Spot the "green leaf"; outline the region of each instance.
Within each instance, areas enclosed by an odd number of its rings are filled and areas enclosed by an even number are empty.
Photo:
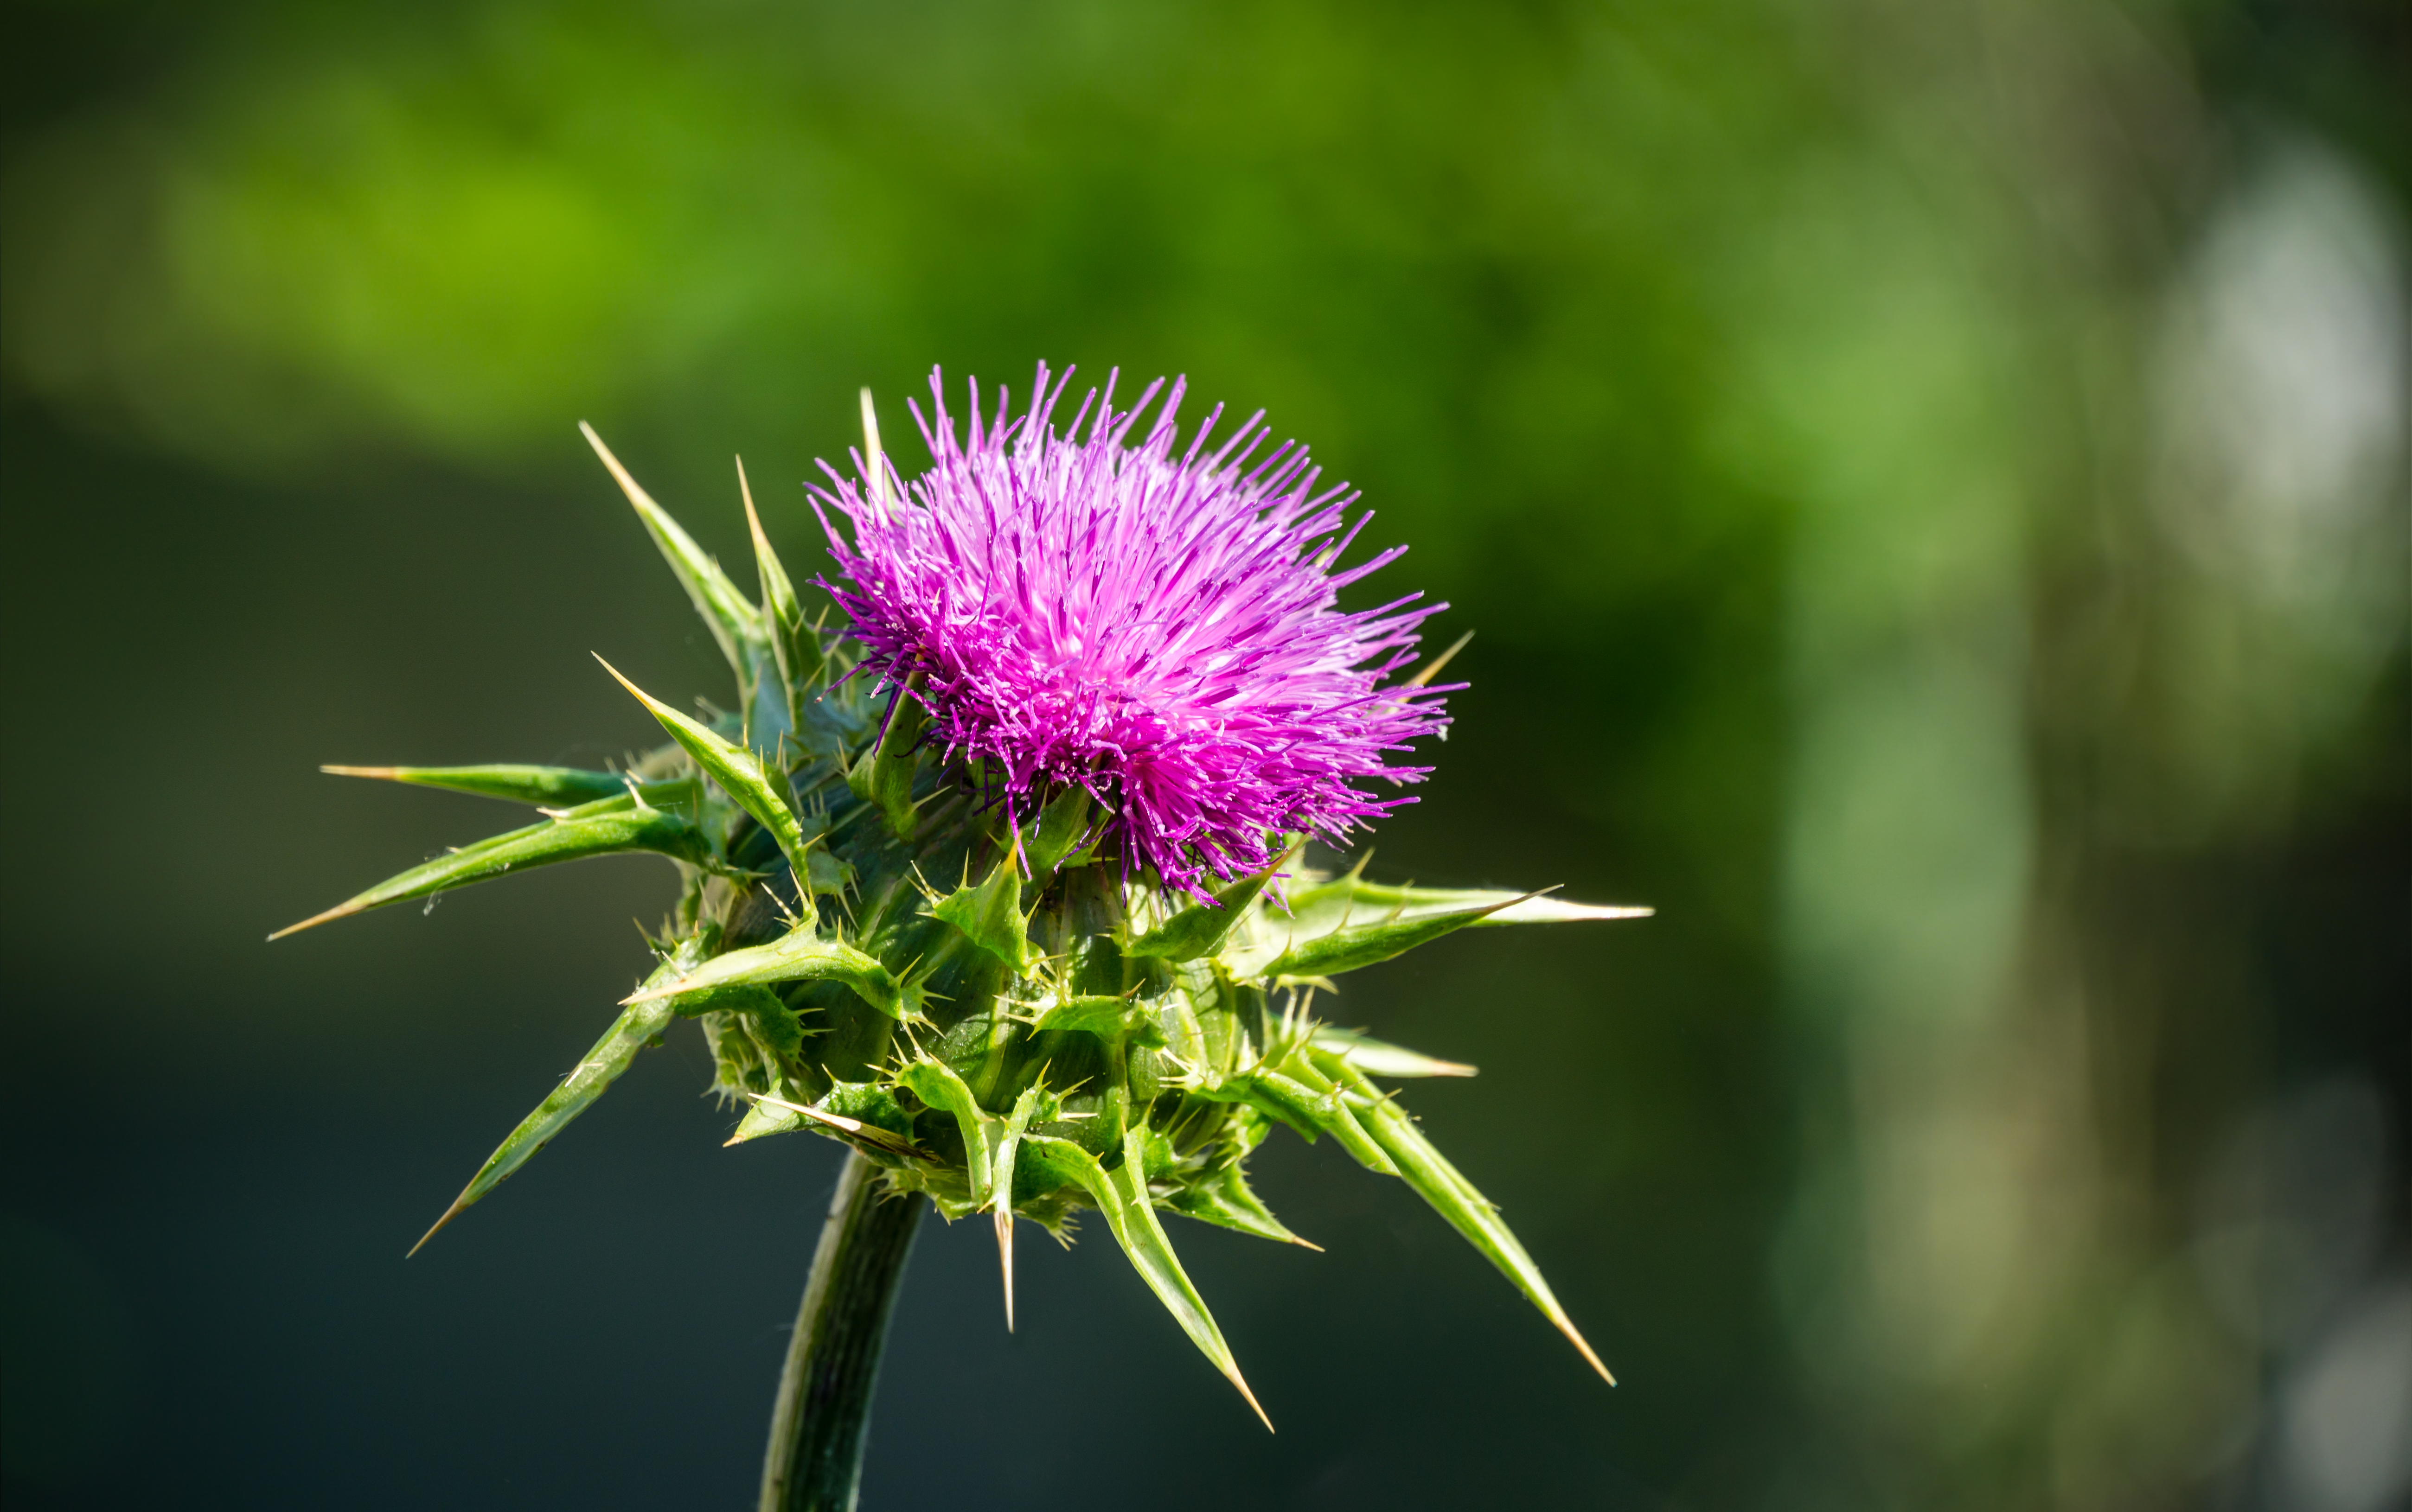
[[[669,1004],[658,1000],[624,1007],[616,1020],[552,1094],[511,1132],[410,1253],[415,1255],[435,1233],[516,1171],[607,1090],[627,1069],[640,1049],[663,1031],[672,1017]],[[648,985],[675,977],[700,962],[703,946],[699,937],[689,937],[646,978]]]
[[[1189,1088],[1190,1094],[1213,1101],[1243,1103],[1293,1129],[1312,1144],[1320,1134],[1329,1133],[1361,1164],[1379,1174],[1397,1175],[1389,1159],[1321,1074],[1294,1055],[1281,1066],[1264,1065]]]
[[[1051,873],[1076,849],[1087,833],[1093,800],[1085,789],[1076,786],[1064,791],[1047,804],[1024,842],[1022,849],[1035,876]]]
[[[1444,1077],[1474,1077],[1478,1069],[1473,1065],[1438,1060],[1355,1032],[1319,1023],[1313,1030],[1311,1043],[1316,1049],[1340,1055],[1358,1069],[1368,1074],[1395,1079]]]
[[[843,895],[855,880],[856,873],[852,865],[830,853],[826,848],[816,846],[809,855],[808,879],[810,891],[816,895]]]
[[[743,653],[748,642],[762,639],[761,619],[757,611],[717,565],[633,478],[590,426],[581,421],[580,429],[626,496],[742,683],[749,680],[748,659]]]
[[[1090,1152],[1074,1142],[1051,1136],[1031,1136],[1028,1142],[1046,1144],[1050,1157],[1071,1170],[1106,1219],[1111,1232],[1134,1268],[1199,1350],[1233,1384],[1270,1430],[1272,1425],[1238,1370],[1235,1359],[1204,1302],[1185,1274],[1155,1215],[1145,1183],[1143,1155],[1139,1130],[1125,1131],[1123,1162],[1110,1173]]]
[[[999,1139],[993,1165],[993,1176],[999,1210],[1010,1210],[1012,1186],[1019,1148],[1042,1107],[1052,1107],[1044,1086],[1036,1082],[1021,1094],[1006,1121],[1005,1128]]]
[[[919,761],[918,744],[927,717],[917,695],[920,680],[917,673],[898,693],[887,727],[872,757],[846,773],[853,792],[880,810],[898,840],[910,843],[918,818],[911,791]]]
[[[632,1003],[740,985],[769,985],[786,981],[828,980],[845,982],[863,1000],[890,1017],[902,1019],[907,1006],[906,992],[889,969],[869,955],[842,942],[817,939],[809,919],[777,941],[719,955],[674,981],[649,985],[626,1002]]]
[[[364,767],[323,765],[319,769],[323,773],[390,781],[456,791],[540,807],[560,807],[589,802],[625,794],[625,780],[620,774],[548,766],[496,764],[455,767]]]
[[[1035,1032],[1084,1031],[1112,1039],[1130,1029],[1138,1006],[1128,998],[1114,996],[1077,996],[1063,999],[1041,1014],[1034,1026]]]
[[[1378,1174],[1399,1175],[1386,1153],[1334,1089],[1316,1069],[1293,1058],[1288,1068],[1294,1075],[1261,1068],[1243,1079],[1258,1094],[1248,1099],[1252,1104],[1296,1125],[1302,1119],[1330,1135],[1359,1162]]]
[[[1018,856],[1008,850],[987,880],[975,887],[960,888],[932,908],[933,916],[949,924],[976,945],[1006,963],[1018,976],[1029,969],[1028,917],[1021,910],[1022,884]]]
[[[463,792],[537,806],[552,818],[572,819],[629,811],[641,807],[680,808],[693,805],[698,790],[694,777],[632,784],[624,774],[543,767],[497,765],[456,768],[367,768],[321,766],[326,773],[389,780]]]
[[[1351,1099],[1373,1138],[1388,1154],[1398,1174],[1524,1294],[1612,1387],[1615,1380],[1565,1313],[1539,1270],[1489,1200],[1434,1147],[1401,1107],[1373,1087],[1340,1056],[1325,1052],[1312,1052],[1323,1070],[1348,1084],[1355,1096]]]
[[[1300,1238],[1278,1221],[1247,1184],[1243,1168],[1236,1162],[1181,1187],[1159,1205],[1191,1218],[1264,1239],[1320,1251],[1320,1247]]]
[[[1517,895],[1508,895],[1504,901],[1476,907],[1339,928],[1311,939],[1298,940],[1257,970],[1268,977],[1327,977],[1378,963],[1475,923],[1522,900]]]
[[[1213,891],[1214,905],[1194,903],[1181,909],[1164,923],[1132,939],[1124,948],[1126,956],[1156,958],[1178,963],[1213,954],[1250,908],[1270,880],[1296,856],[1293,849],[1261,871],[1225,884]]]
[[[699,865],[711,859],[709,841],[693,823],[668,809],[631,809],[586,815],[572,814],[474,844],[405,871],[329,910],[269,935],[271,941],[328,922],[391,903],[427,896],[540,866],[621,852],[652,851]]]
[[[793,583],[767,538],[758,517],[741,459],[737,468],[756,560],[762,598],[762,617],[788,703],[791,727],[801,730],[805,724],[801,706],[823,677],[827,657],[818,635],[807,622]]]
[[[641,702],[705,773],[773,836],[798,879],[810,880],[809,842],[790,802],[785,774],[768,767],[757,754],[728,742],[699,722],[653,698],[598,656],[606,670]]]
[[[962,1137],[975,1208],[986,1208],[994,1198],[990,1127],[998,1122],[980,1108],[969,1088],[952,1069],[937,1060],[919,1059],[904,1066],[897,1075],[896,1081],[931,1108],[953,1116]]]
[[[1014,1330],[1013,1224],[1014,1214],[1012,1191],[1020,1147],[1036,1114],[1048,1098],[1042,1084],[1035,1082],[1018,1097],[999,1138],[993,1169],[994,1187],[993,1223],[998,1244],[1004,1304],[1008,1333]]]
[[[700,791],[698,778],[688,777],[637,785],[632,791],[625,785],[619,793],[565,809],[543,809],[546,815],[559,819],[578,819],[650,808],[692,810]]]
[[[1259,1084],[1257,1073],[1243,1073],[1193,1088],[1191,1094],[1210,1101],[1243,1104],[1299,1134],[1309,1145],[1316,1142],[1323,1131],[1322,1115],[1315,1108],[1312,1094],[1298,1099],[1286,1095],[1286,1089]]]
[[[735,984],[681,994],[669,1000],[678,1017],[694,1018],[713,1012],[727,1012],[774,1018],[783,1015],[792,1023],[795,1016],[771,988],[754,984]]]
[[[1286,898],[1287,917],[1270,915],[1267,921],[1283,939],[1262,952],[1262,959],[1351,925],[1411,922],[1477,912],[1476,928],[1650,917],[1650,908],[1584,904],[1538,894],[1522,894],[1493,889],[1440,889],[1371,883],[1361,879],[1362,860],[1357,871],[1312,887],[1292,889]],[[1235,970],[1244,964],[1235,958]]]
[[[800,1016],[771,989],[754,987],[729,990],[746,995],[730,1005],[729,1011],[741,1015],[750,1036],[771,1065],[782,1068],[793,1064],[802,1050],[804,1036]],[[687,1010],[683,1000],[675,1000],[683,1016]]]
[[[1655,909],[1645,906],[1587,904],[1561,899],[1539,892],[1516,893],[1495,889],[1438,889],[1360,882],[1355,883],[1353,903],[1360,915],[1378,911],[1386,917],[1405,920],[1450,915],[1471,909],[1486,911],[1476,922],[1478,927],[1612,920],[1653,917]]]

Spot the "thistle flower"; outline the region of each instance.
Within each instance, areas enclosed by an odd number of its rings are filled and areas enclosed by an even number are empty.
[[[1288,442],[1267,452],[1260,411],[1206,454],[1219,408],[1175,460],[1179,381],[1138,446],[1127,439],[1163,383],[1151,384],[1129,412],[1113,410],[1113,379],[1086,401],[1061,439],[1049,428],[1070,373],[1051,387],[1042,363],[1026,414],[1008,422],[1007,395],[985,428],[973,387],[967,436],[958,439],[938,374],[931,378],[934,425],[913,407],[936,464],[916,482],[874,477],[867,491],[835,473],[816,499],[844,584],[828,584],[865,651],[862,672],[912,685],[946,754],[981,763],[1017,823],[1045,793],[1081,786],[1110,812],[1109,843],[1130,865],[1151,867],[1166,886],[1203,900],[1202,878],[1228,880],[1270,863],[1285,832],[1303,831],[1340,844],[1349,830],[1404,800],[1378,800],[1352,782],[1415,782],[1428,769],[1390,765],[1388,756],[1443,726],[1439,688],[1378,686],[1411,660],[1419,624],[1446,605],[1418,606],[1419,593],[1353,614],[1336,609],[1338,592],[1400,556],[1396,546],[1345,572],[1332,569],[1371,515],[1346,520],[1357,495],[1343,485],[1323,491],[1305,449]],[[831,524],[827,509],[840,510],[854,529],[852,544]]]
[[[1637,916],[1530,894],[1389,886],[1302,864],[1308,836],[1339,837],[1394,803],[1354,785],[1419,776],[1389,756],[1443,723],[1433,671],[1393,684],[1431,609],[1411,598],[1347,614],[1333,595],[1397,552],[1335,572],[1362,519],[1287,446],[1260,458],[1254,418],[1208,455],[1205,427],[1174,460],[1176,385],[1146,436],[1105,398],[1056,437],[1046,372],[1020,420],[983,427],[976,406],[960,443],[942,404],[924,430],[935,465],[908,483],[884,459],[867,390],[860,474],[818,492],[836,565],[849,635],[810,621],[738,475],[757,559],[757,604],[587,433],[729,661],[737,712],[699,720],[626,685],[670,739],[615,771],[517,766],[325,768],[526,804],[538,821],[420,864],[278,934],[542,865],[621,852],[669,858],[681,884],[647,976],[578,1066],[504,1140],[419,1244],[524,1166],[681,1018],[696,1020],[713,1053],[717,1090],[743,1109],[729,1143],[809,1131],[850,1147],[782,1375],[762,1488],[764,1512],[852,1505],[886,1319],[923,1211],[991,1219],[1011,1328],[1014,1225],[1026,1219],[1068,1240],[1075,1215],[1092,1210],[1192,1343],[1258,1408],[1158,1216],[1162,1211],[1307,1248],[1249,1189],[1244,1162],[1275,1124],[1333,1140],[1367,1168],[1409,1183],[1607,1374],[1500,1215],[1377,1081],[1474,1072],[1315,1018],[1331,979],[1466,928]]]

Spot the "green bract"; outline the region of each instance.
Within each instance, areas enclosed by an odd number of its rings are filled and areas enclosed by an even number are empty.
[[[545,864],[617,852],[650,851],[670,859],[683,885],[651,974],[579,1066],[504,1141],[434,1226],[484,1197],[590,1105],[675,1018],[697,1019],[714,1054],[718,1090],[744,1108],[731,1142],[804,1131],[845,1141],[880,1167],[892,1191],[925,1193],[948,1219],[990,1213],[999,1241],[1010,1327],[1013,1219],[1029,1219],[1063,1239],[1079,1211],[1095,1209],[1142,1278],[1208,1359],[1247,1394],[1230,1350],[1176,1255],[1159,1211],[1302,1245],[1248,1188],[1244,1162],[1274,1124],[1333,1140],[1374,1172],[1405,1180],[1506,1275],[1607,1376],[1498,1212],[1374,1079],[1473,1075],[1473,1070],[1316,1021],[1313,999],[1332,978],[1466,928],[1636,917],[1649,910],[1573,904],[1535,894],[1435,890],[1318,875],[1299,864],[1296,844],[1273,868],[1224,886],[1211,905],[1170,894],[1095,854],[1097,817],[1085,792],[1064,793],[1020,834],[977,800],[977,778],[919,743],[919,705],[846,677],[850,643],[810,624],[746,497],[762,600],[759,609],[587,433],[629,499],[732,666],[740,711],[708,722],[686,716],[626,683],[671,740],[619,773],[524,766],[331,769],[530,804],[539,821],[417,866],[288,931]]]

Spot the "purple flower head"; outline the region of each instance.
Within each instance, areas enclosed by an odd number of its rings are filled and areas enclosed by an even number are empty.
[[[843,583],[824,582],[851,619],[872,676],[913,685],[946,752],[976,759],[989,789],[1020,825],[1053,794],[1079,785],[1109,815],[1106,841],[1129,867],[1151,867],[1167,886],[1201,897],[1203,882],[1268,866],[1292,829],[1336,839],[1407,798],[1377,799],[1355,784],[1416,782],[1429,769],[1389,764],[1388,756],[1446,726],[1440,689],[1382,683],[1412,660],[1421,621],[1446,608],[1412,595],[1357,613],[1337,609],[1337,592],[1398,556],[1397,546],[1346,570],[1333,570],[1369,516],[1346,517],[1358,495],[1344,485],[1317,492],[1320,474],[1294,442],[1265,451],[1260,412],[1207,452],[1219,407],[1176,456],[1179,380],[1136,446],[1137,418],[1165,387],[1159,379],[1125,413],[1093,390],[1060,437],[1051,424],[1070,373],[1051,387],[1042,363],[1028,411],[1010,420],[1006,392],[984,428],[975,383],[967,432],[960,440],[933,372],[934,422],[912,406],[935,464],[907,487],[890,471],[884,504],[835,471],[815,498],[851,521],[851,544],[820,514]]]

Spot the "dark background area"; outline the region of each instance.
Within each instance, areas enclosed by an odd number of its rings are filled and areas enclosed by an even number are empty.
[[[1484,1072],[1413,1092],[1434,1137],[1501,1206],[1624,1385],[1612,1393],[1412,1194],[1281,1135],[1257,1158],[1260,1190],[1322,1256],[1184,1225],[1173,1235],[1277,1426],[1269,1439],[1105,1243],[1023,1245],[1020,1334],[1003,1331],[990,1236],[931,1223],[907,1280],[874,1426],[866,1505],[2016,1507],[2397,1507],[2412,1483],[2412,1317],[2403,1151],[2412,1092],[2412,676],[2406,667],[2405,22],[2390,5],[1346,7],[249,4],[15,4],[7,14],[0,356],[9,690],[8,1050],[0,1067],[5,1490],[9,1506],[749,1505],[772,1386],[839,1151],[803,1138],[728,1150],[700,1040],[684,1025],[515,1181],[404,1265],[402,1252],[607,1020],[670,892],[658,861],[598,860],[263,946],[261,935],[508,816],[471,800],[320,778],[316,762],[599,761],[656,739],[590,651],[653,688],[726,697],[718,657],[573,428],[585,418],[709,546],[744,558],[728,455],[741,451],[789,564],[814,556],[799,480],[853,442],[855,387],[875,389],[896,450],[931,365],[1022,388],[1035,360],[1168,374],[1310,443],[1413,550],[1369,587],[1449,598],[1437,636],[1478,630],[1434,780],[1376,836],[1376,873],[1656,904],[1649,922],[1463,935],[1352,980],[1335,1016]]]

